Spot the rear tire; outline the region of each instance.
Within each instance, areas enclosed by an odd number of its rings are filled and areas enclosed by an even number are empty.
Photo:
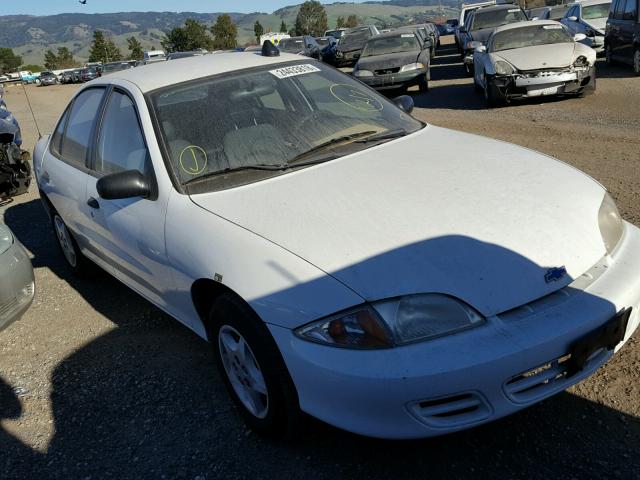
[[[95,265],[82,254],[74,237],[67,227],[64,221],[56,211],[52,211],[52,224],[55,236],[56,236],[58,245],[65,260],[67,265],[71,270],[73,274],[79,277],[86,277],[95,272]]]
[[[276,343],[264,323],[247,304],[233,294],[224,294],[216,300],[210,311],[208,327],[208,337],[213,348],[217,367],[233,402],[249,427],[259,435],[272,438],[294,437],[300,426],[302,415],[299,405],[297,392]]]

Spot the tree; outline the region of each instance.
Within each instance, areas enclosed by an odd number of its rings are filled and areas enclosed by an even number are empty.
[[[344,28],[345,26],[345,19],[343,16],[339,16],[338,18],[337,16],[336,27],[337,29]]]
[[[285,24],[284,19],[281,23],[280,27],[279,32],[284,33],[286,33],[288,30],[286,23]]]
[[[143,60],[144,54],[141,43],[134,37],[128,37],[127,41],[129,52],[129,60]]]
[[[105,63],[122,60],[122,54],[111,39],[105,37],[102,31],[98,30],[94,30],[94,38],[90,48],[89,57],[89,62],[100,62]]]
[[[202,49],[208,50],[213,47],[213,41],[209,34],[205,25],[193,19],[187,19],[183,27],[178,27],[174,28],[167,34],[161,42],[163,48],[169,52],[186,51],[190,51]]]
[[[50,49],[45,52],[44,59],[44,66],[49,70],[53,70],[58,68],[58,59],[55,53]]]
[[[57,59],[57,68],[62,69],[71,68],[77,66],[77,63],[72,54],[67,47],[59,47],[56,55]]]
[[[16,71],[22,63],[22,58],[19,56],[13,53],[12,49],[8,48],[0,48],[0,73]]]
[[[254,25],[254,32],[256,39],[256,43],[260,43],[260,38],[263,34],[264,33],[264,29],[263,27],[257,19]]]
[[[218,17],[216,23],[210,28],[214,36],[214,47],[220,49],[231,49],[236,47],[237,39],[237,27],[233,22],[231,18],[228,14],[223,14]]]
[[[297,35],[309,35],[317,37],[323,35],[328,28],[328,24],[326,10],[318,0],[308,0],[303,3],[296,18],[295,25],[295,30]]]
[[[33,64],[26,64],[21,66],[22,71],[23,70],[30,71],[35,73],[43,71],[44,69],[41,65]]]
[[[352,28],[357,26],[358,24],[358,20],[356,15],[354,14],[350,15],[349,15],[346,21],[345,26],[347,28]]]

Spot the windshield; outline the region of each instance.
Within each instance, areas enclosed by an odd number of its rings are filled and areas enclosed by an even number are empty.
[[[376,145],[375,141],[367,142],[367,137],[387,134],[389,139],[422,129],[423,124],[404,113],[389,101],[351,77],[317,62],[307,63],[297,61],[234,72],[167,87],[149,94],[162,141],[168,154],[168,160],[179,183],[188,187],[190,193],[211,191],[240,185],[289,172],[302,157],[306,161],[323,159],[328,160]]]
[[[286,52],[293,53],[297,53],[304,50],[303,38],[302,37],[298,38],[289,38],[281,40],[278,45],[280,50]]]
[[[491,51],[494,52],[511,49],[551,44],[566,43],[571,43],[574,41],[572,36],[566,30],[564,26],[559,24],[555,25],[543,25],[529,26],[502,31],[494,34],[493,37]]]
[[[582,10],[582,18],[586,20],[593,19],[608,17],[610,9],[611,3],[603,3],[600,4],[584,6]]]
[[[339,42],[341,45],[345,44],[364,43],[371,35],[370,31],[367,27],[365,29],[357,31],[345,33],[340,39]]]
[[[323,37],[325,38],[321,37],[315,39],[317,43],[318,43],[320,47],[324,47],[330,44],[330,42],[329,38]]]
[[[404,52],[411,52],[420,50],[418,42],[413,32],[396,36],[379,38],[380,37],[373,37],[369,39],[361,56],[365,57]]]
[[[552,20],[556,20],[557,21],[563,18],[570,7],[570,5],[564,5],[562,6],[556,6],[552,8],[550,10],[548,18]]]
[[[529,20],[520,8],[511,8],[509,9],[502,9],[485,11],[481,10],[476,11],[472,23],[471,30],[477,30],[489,28],[494,28],[511,23]]]

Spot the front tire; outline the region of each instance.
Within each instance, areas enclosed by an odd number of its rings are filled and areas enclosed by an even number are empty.
[[[430,74],[426,73],[424,75],[419,78],[418,83],[419,91],[424,93],[428,92],[429,88],[429,75]]]
[[[633,68],[636,75],[640,75],[640,46],[636,46],[634,53],[633,64]]]
[[[230,396],[248,426],[260,435],[272,438],[281,438],[295,435],[302,415],[299,406],[297,392],[276,343],[264,323],[249,306],[233,294],[224,294],[216,300],[210,312],[208,334],[213,349],[217,366]]]
[[[612,50],[610,44],[607,43],[605,46],[605,62],[607,66],[609,66],[613,65],[614,61],[613,62]]]
[[[498,91],[494,84],[493,85],[493,80],[489,77],[485,77],[484,94],[485,103],[488,108],[492,108],[500,106],[504,104],[504,99]]]

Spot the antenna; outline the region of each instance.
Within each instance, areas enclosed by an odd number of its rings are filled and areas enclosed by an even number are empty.
[[[42,138],[42,135],[40,130],[33,110],[30,101],[28,94],[24,85],[24,83],[22,83],[22,87],[26,97],[28,105],[32,115],[33,120],[37,130],[39,136],[38,139]]]

